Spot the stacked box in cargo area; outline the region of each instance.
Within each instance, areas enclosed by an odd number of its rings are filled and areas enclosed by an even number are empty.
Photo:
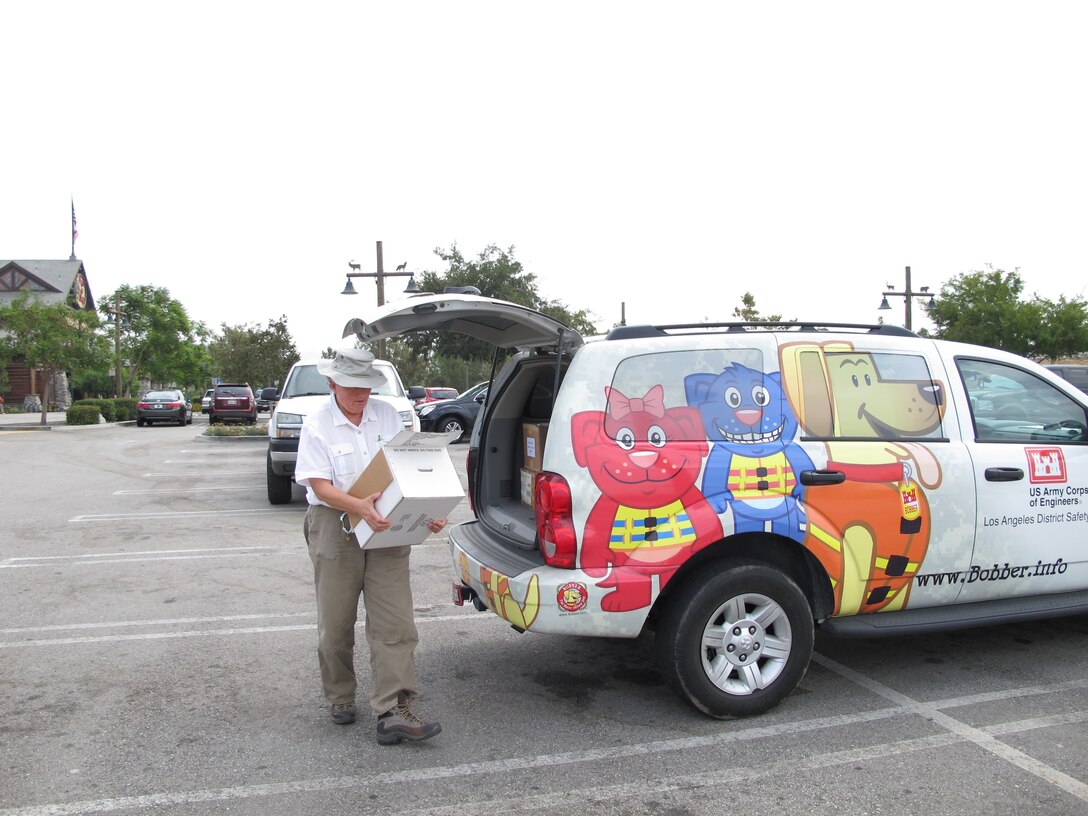
[[[521,502],[531,507],[534,503],[534,483],[536,474],[542,470],[543,457],[548,428],[548,422],[524,422],[522,428],[522,466],[520,474],[521,478]]]

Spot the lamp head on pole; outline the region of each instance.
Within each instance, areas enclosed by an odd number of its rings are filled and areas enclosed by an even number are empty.
[[[354,287],[351,279],[347,277],[345,286],[341,294],[344,295],[353,295],[358,294]]]
[[[891,307],[885,295],[882,299],[881,303],[878,308],[878,310],[890,310]]]
[[[410,294],[418,294],[420,290],[414,278],[413,274],[409,279],[409,281],[403,293]]]

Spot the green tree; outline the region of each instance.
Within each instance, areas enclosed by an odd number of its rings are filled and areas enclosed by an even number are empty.
[[[1088,350],[1088,309],[1083,299],[1061,297],[1056,303],[1037,296],[1027,301],[1022,300],[1023,282],[1017,271],[991,270],[964,273],[945,283],[929,314],[939,338],[998,348],[1041,361],[1074,355]]]
[[[475,259],[467,259],[455,244],[448,249],[436,248],[435,253],[446,265],[445,272],[427,271],[419,276],[418,284],[423,291],[442,292],[448,287],[476,287],[482,295],[519,304],[548,315],[584,336],[598,333],[586,310],[573,310],[558,300],[550,300],[539,294],[536,275],[526,270],[514,256],[514,247],[503,250],[492,244],[481,251]],[[449,332],[420,332],[386,343],[386,354],[396,365],[406,384],[453,386],[462,390],[490,376],[496,350],[485,342]]]
[[[50,391],[54,377],[59,371],[76,371],[101,365],[108,353],[104,339],[95,333],[98,317],[92,312],[74,310],[65,304],[45,305],[26,293],[7,306],[0,306],[0,369],[15,359],[20,359],[27,367],[43,371],[40,396],[43,407],[41,422],[46,424],[48,407],[53,400]]]
[[[133,286],[125,285],[120,287],[98,306],[103,313],[112,316],[114,310],[120,309],[120,351],[121,389],[124,394],[131,394],[135,383],[145,377],[155,386],[176,385],[184,389],[203,388],[210,378],[210,361],[206,346],[209,334],[203,324],[192,322],[183,305],[171,297],[167,289],[148,285]],[[115,324],[107,332],[117,341],[117,328]]]
[[[732,315],[739,318],[745,322],[757,322],[780,323],[783,319],[780,314],[761,316],[755,304],[755,297],[749,292],[745,292],[741,298],[741,306],[735,308]]]
[[[1037,336],[1033,351],[1035,358],[1044,362],[1048,361],[1055,362],[1060,359],[1081,354],[1088,350],[1088,305],[1081,297],[1068,300],[1061,295],[1057,302],[1035,298],[1030,305],[1038,309],[1039,319],[1038,326],[1045,329]]]
[[[300,356],[288,328],[286,315],[282,315],[277,319],[268,321],[264,328],[254,325],[222,326],[221,336],[212,341],[209,349],[213,367],[216,375],[229,382],[248,382],[255,388],[281,384],[289,368]]]

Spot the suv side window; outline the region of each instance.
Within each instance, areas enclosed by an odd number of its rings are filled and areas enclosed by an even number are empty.
[[[921,355],[859,349],[852,344],[793,344],[794,354],[785,356],[790,362],[790,388],[808,438],[835,440],[916,440],[937,441],[945,439],[943,419],[947,395],[942,384],[933,379],[926,359]]]
[[[1058,443],[1084,441],[1088,418],[1083,407],[1047,382],[1020,368],[995,362],[971,359],[957,359],[957,365],[968,395],[977,442],[1007,441],[1018,443],[1045,441]]]

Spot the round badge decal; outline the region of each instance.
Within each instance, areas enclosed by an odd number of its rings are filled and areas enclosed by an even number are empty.
[[[568,582],[559,587],[557,594],[557,602],[560,608],[564,611],[570,613],[581,611],[587,605],[588,599],[588,593],[587,588],[584,584],[577,582]]]

